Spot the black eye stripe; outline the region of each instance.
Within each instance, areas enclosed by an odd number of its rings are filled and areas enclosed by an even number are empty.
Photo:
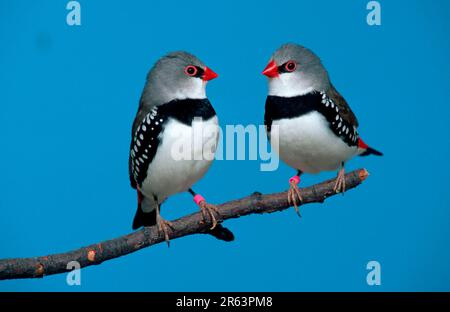
[[[197,67],[196,65],[197,71],[197,72],[195,76],[193,76],[199,78],[202,77],[204,75],[204,71],[201,67]]]

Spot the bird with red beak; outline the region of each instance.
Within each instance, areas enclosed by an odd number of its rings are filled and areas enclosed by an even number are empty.
[[[143,226],[157,225],[169,245],[171,223],[161,217],[160,210],[162,203],[170,196],[177,193],[189,191],[193,196],[195,202],[199,207],[206,222],[210,222],[211,226],[208,233],[219,239],[230,241],[234,239],[233,234],[227,229],[218,224],[218,212],[215,206],[210,204],[199,194],[195,193],[192,189],[193,184],[202,178],[212,163],[212,157],[200,157],[205,149],[215,149],[209,152],[214,153],[217,145],[219,130],[218,119],[214,110],[206,95],[206,83],[218,76],[215,72],[204,64],[195,56],[186,52],[175,52],[167,55],[158,60],[148,74],[146,83],[140,101],[138,111],[133,124],[129,158],[129,174],[131,185],[137,192],[138,204],[137,210],[133,223],[133,230]],[[193,127],[193,120],[201,120],[202,124],[201,138],[195,138],[197,144],[193,143],[195,134]],[[175,152],[184,146],[189,152],[181,157]]]
[[[268,64],[262,73],[263,74],[267,76],[268,78],[272,78],[279,77],[278,66],[276,62],[272,59]]]
[[[345,192],[345,173],[344,166],[347,161],[353,157],[359,155],[363,156],[371,154],[378,155],[383,155],[363,142],[357,130],[358,122],[354,114],[345,100],[332,85],[327,72],[320,59],[311,50],[296,44],[285,44],[275,51],[263,72],[268,78],[269,92],[266,100],[264,120],[270,142],[278,148],[280,158],[298,173],[289,180],[288,200],[299,214],[298,206],[302,200],[301,192],[298,186],[302,173],[315,173],[339,169],[338,175],[334,187],[335,192]]]

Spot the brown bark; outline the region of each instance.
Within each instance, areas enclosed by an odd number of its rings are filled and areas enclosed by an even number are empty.
[[[66,268],[68,263],[72,261],[78,261],[81,267],[100,264],[105,261],[129,254],[138,250],[164,241],[164,236],[158,231],[157,227],[153,226],[136,231],[127,235],[63,253],[31,258],[0,259],[0,280],[10,279],[42,277],[48,275],[69,272]],[[284,210],[290,207],[287,198],[287,192],[264,195],[256,192],[251,195],[240,199],[227,202],[217,206],[222,217],[221,221],[232,218],[236,218],[255,213],[270,213]],[[170,236],[171,240],[188,235],[206,232],[210,226],[210,222],[202,222],[201,214],[197,212],[173,221],[173,229]],[[335,179],[301,189],[303,200],[302,205],[315,202],[322,202],[328,197],[335,195],[333,188]],[[368,174],[364,168],[348,173],[346,177],[346,190],[354,188],[367,178]]]

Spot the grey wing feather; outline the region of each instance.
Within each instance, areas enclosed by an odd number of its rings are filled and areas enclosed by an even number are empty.
[[[144,101],[141,97],[138,110],[132,126],[130,149],[130,153],[134,145],[134,137],[137,129],[146,115],[151,111],[152,107],[148,107],[147,105],[144,105]],[[129,170],[129,177],[132,188],[136,189],[137,186],[136,181],[134,177],[133,171],[132,158],[131,154],[129,154],[128,168]]]
[[[342,118],[347,122],[357,127],[359,126],[358,121],[355,115],[345,100],[334,87],[335,86],[331,85],[330,89],[326,92],[327,96],[331,98],[335,104],[339,107],[339,111]]]

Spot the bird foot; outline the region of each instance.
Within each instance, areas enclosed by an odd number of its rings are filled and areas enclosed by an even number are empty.
[[[290,180],[289,179],[290,187],[288,191],[288,204],[293,205],[296,212],[299,217],[301,217],[301,216],[298,205],[303,201],[300,190],[297,184],[301,181],[300,180],[299,176],[294,176]]]
[[[333,189],[335,192],[336,193],[340,193],[344,194],[345,192],[346,187],[345,178],[345,169],[343,166],[339,171],[337,176],[335,184]]]
[[[173,223],[164,219],[159,216],[158,215],[157,220],[158,230],[164,234],[164,238],[169,248],[170,247],[170,243],[169,230],[173,230]]]
[[[220,214],[217,207],[214,205],[207,203],[206,200],[200,195],[198,194],[194,196],[194,200],[199,207],[201,211],[203,218],[205,222],[208,220],[208,215],[212,223],[211,230],[215,228],[216,227],[218,223],[215,215],[216,213],[219,217],[221,215]]]

